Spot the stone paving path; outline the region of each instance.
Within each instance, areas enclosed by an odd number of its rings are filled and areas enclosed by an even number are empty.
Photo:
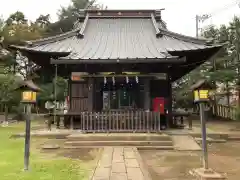
[[[105,147],[102,156],[99,161],[95,171],[91,180],[149,180],[151,179],[147,171],[144,167],[139,156],[138,152],[136,148],[126,147]]]

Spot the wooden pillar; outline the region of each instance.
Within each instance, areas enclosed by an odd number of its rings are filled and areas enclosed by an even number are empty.
[[[72,106],[72,82],[71,78],[69,78],[68,83],[68,94],[69,98],[68,96],[69,100],[69,107],[68,111],[71,110]]]
[[[167,90],[168,88],[168,92],[167,107],[167,113],[168,111],[167,118],[167,124],[168,128],[172,127],[173,125],[173,121],[172,106],[172,84],[171,77],[168,73],[167,76],[167,82],[168,86]]]
[[[54,86],[54,123],[56,123],[56,119],[57,107],[57,81],[58,71],[58,67],[55,63],[55,71]]]
[[[88,79],[88,111],[91,112],[93,111],[93,93],[94,85],[93,87],[94,83],[94,79],[92,77]]]
[[[145,80],[144,78],[144,109],[145,111],[149,111],[150,109],[150,79],[146,78]]]
[[[68,112],[72,112],[72,86],[73,82],[72,84],[72,79],[70,75],[69,81],[67,82],[69,82],[68,87],[69,102],[69,107]],[[67,117],[68,120],[70,120],[70,129],[74,130],[72,129],[74,129],[74,125],[73,116],[69,115],[71,116]]]

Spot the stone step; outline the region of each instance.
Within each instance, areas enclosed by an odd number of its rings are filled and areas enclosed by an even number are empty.
[[[171,146],[173,145],[172,141],[67,141],[66,140],[65,145],[76,146],[92,146],[90,145],[97,146]]]
[[[207,137],[214,139],[227,139],[228,138],[228,134],[224,133],[207,133]],[[195,138],[201,138],[202,137],[201,133],[192,133],[188,134]]]
[[[207,142],[212,143],[223,143],[228,142],[224,139],[217,139],[207,138]],[[196,142],[198,143],[202,143],[202,138],[195,138]]]
[[[240,141],[240,136],[229,136],[228,139],[230,141]]]
[[[121,134],[118,133],[114,134],[115,133],[110,134],[106,134],[102,133],[104,134],[74,134],[67,136],[67,139],[70,141],[172,141],[171,137],[167,135],[161,135],[151,134],[147,135],[143,134],[125,133]]]
[[[127,147],[135,147],[140,150],[174,150],[174,147],[172,146],[124,146]],[[89,148],[93,148],[106,147],[108,146],[74,146],[66,145],[65,144],[64,149],[76,149]],[[118,146],[114,146],[114,147],[118,147]],[[121,146],[119,146],[119,147],[123,147]]]

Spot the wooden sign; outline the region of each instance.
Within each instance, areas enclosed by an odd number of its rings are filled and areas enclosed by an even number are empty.
[[[81,80],[81,76],[77,75],[72,75],[71,79],[73,80],[71,81],[80,81]]]
[[[199,89],[201,90],[195,90],[194,93],[194,101],[197,102],[201,101],[202,102],[210,100],[209,99],[209,90],[203,90]]]
[[[24,102],[29,103],[27,102],[31,103],[35,103],[36,101],[36,92],[30,91],[25,91],[23,92],[22,93],[22,102]]]
[[[72,72],[71,75],[71,80],[74,81],[84,81],[83,75],[84,76],[88,75],[88,73],[82,72],[81,72]]]

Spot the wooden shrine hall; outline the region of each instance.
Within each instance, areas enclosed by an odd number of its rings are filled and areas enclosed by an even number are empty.
[[[173,124],[172,95],[172,83],[214,56],[220,49],[222,45],[215,45],[204,39],[199,39],[175,33],[167,29],[166,23],[162,19],[161,10],[79,10],[79,17],[77,21],[74,25],[72,31],[55,36],[28,42],[26,46],[11,46],[11,49],[19,51],[30,60],[40,66],[42,73],[47,72],[70,79],[69,80],[69,104],[68,111],[66,115],[70,117],[72,127],[78,124],[78,128],[87,131],[125,131],[129,132],[144,131],[150,131],[157,132],[162,129],[171,127]]]

